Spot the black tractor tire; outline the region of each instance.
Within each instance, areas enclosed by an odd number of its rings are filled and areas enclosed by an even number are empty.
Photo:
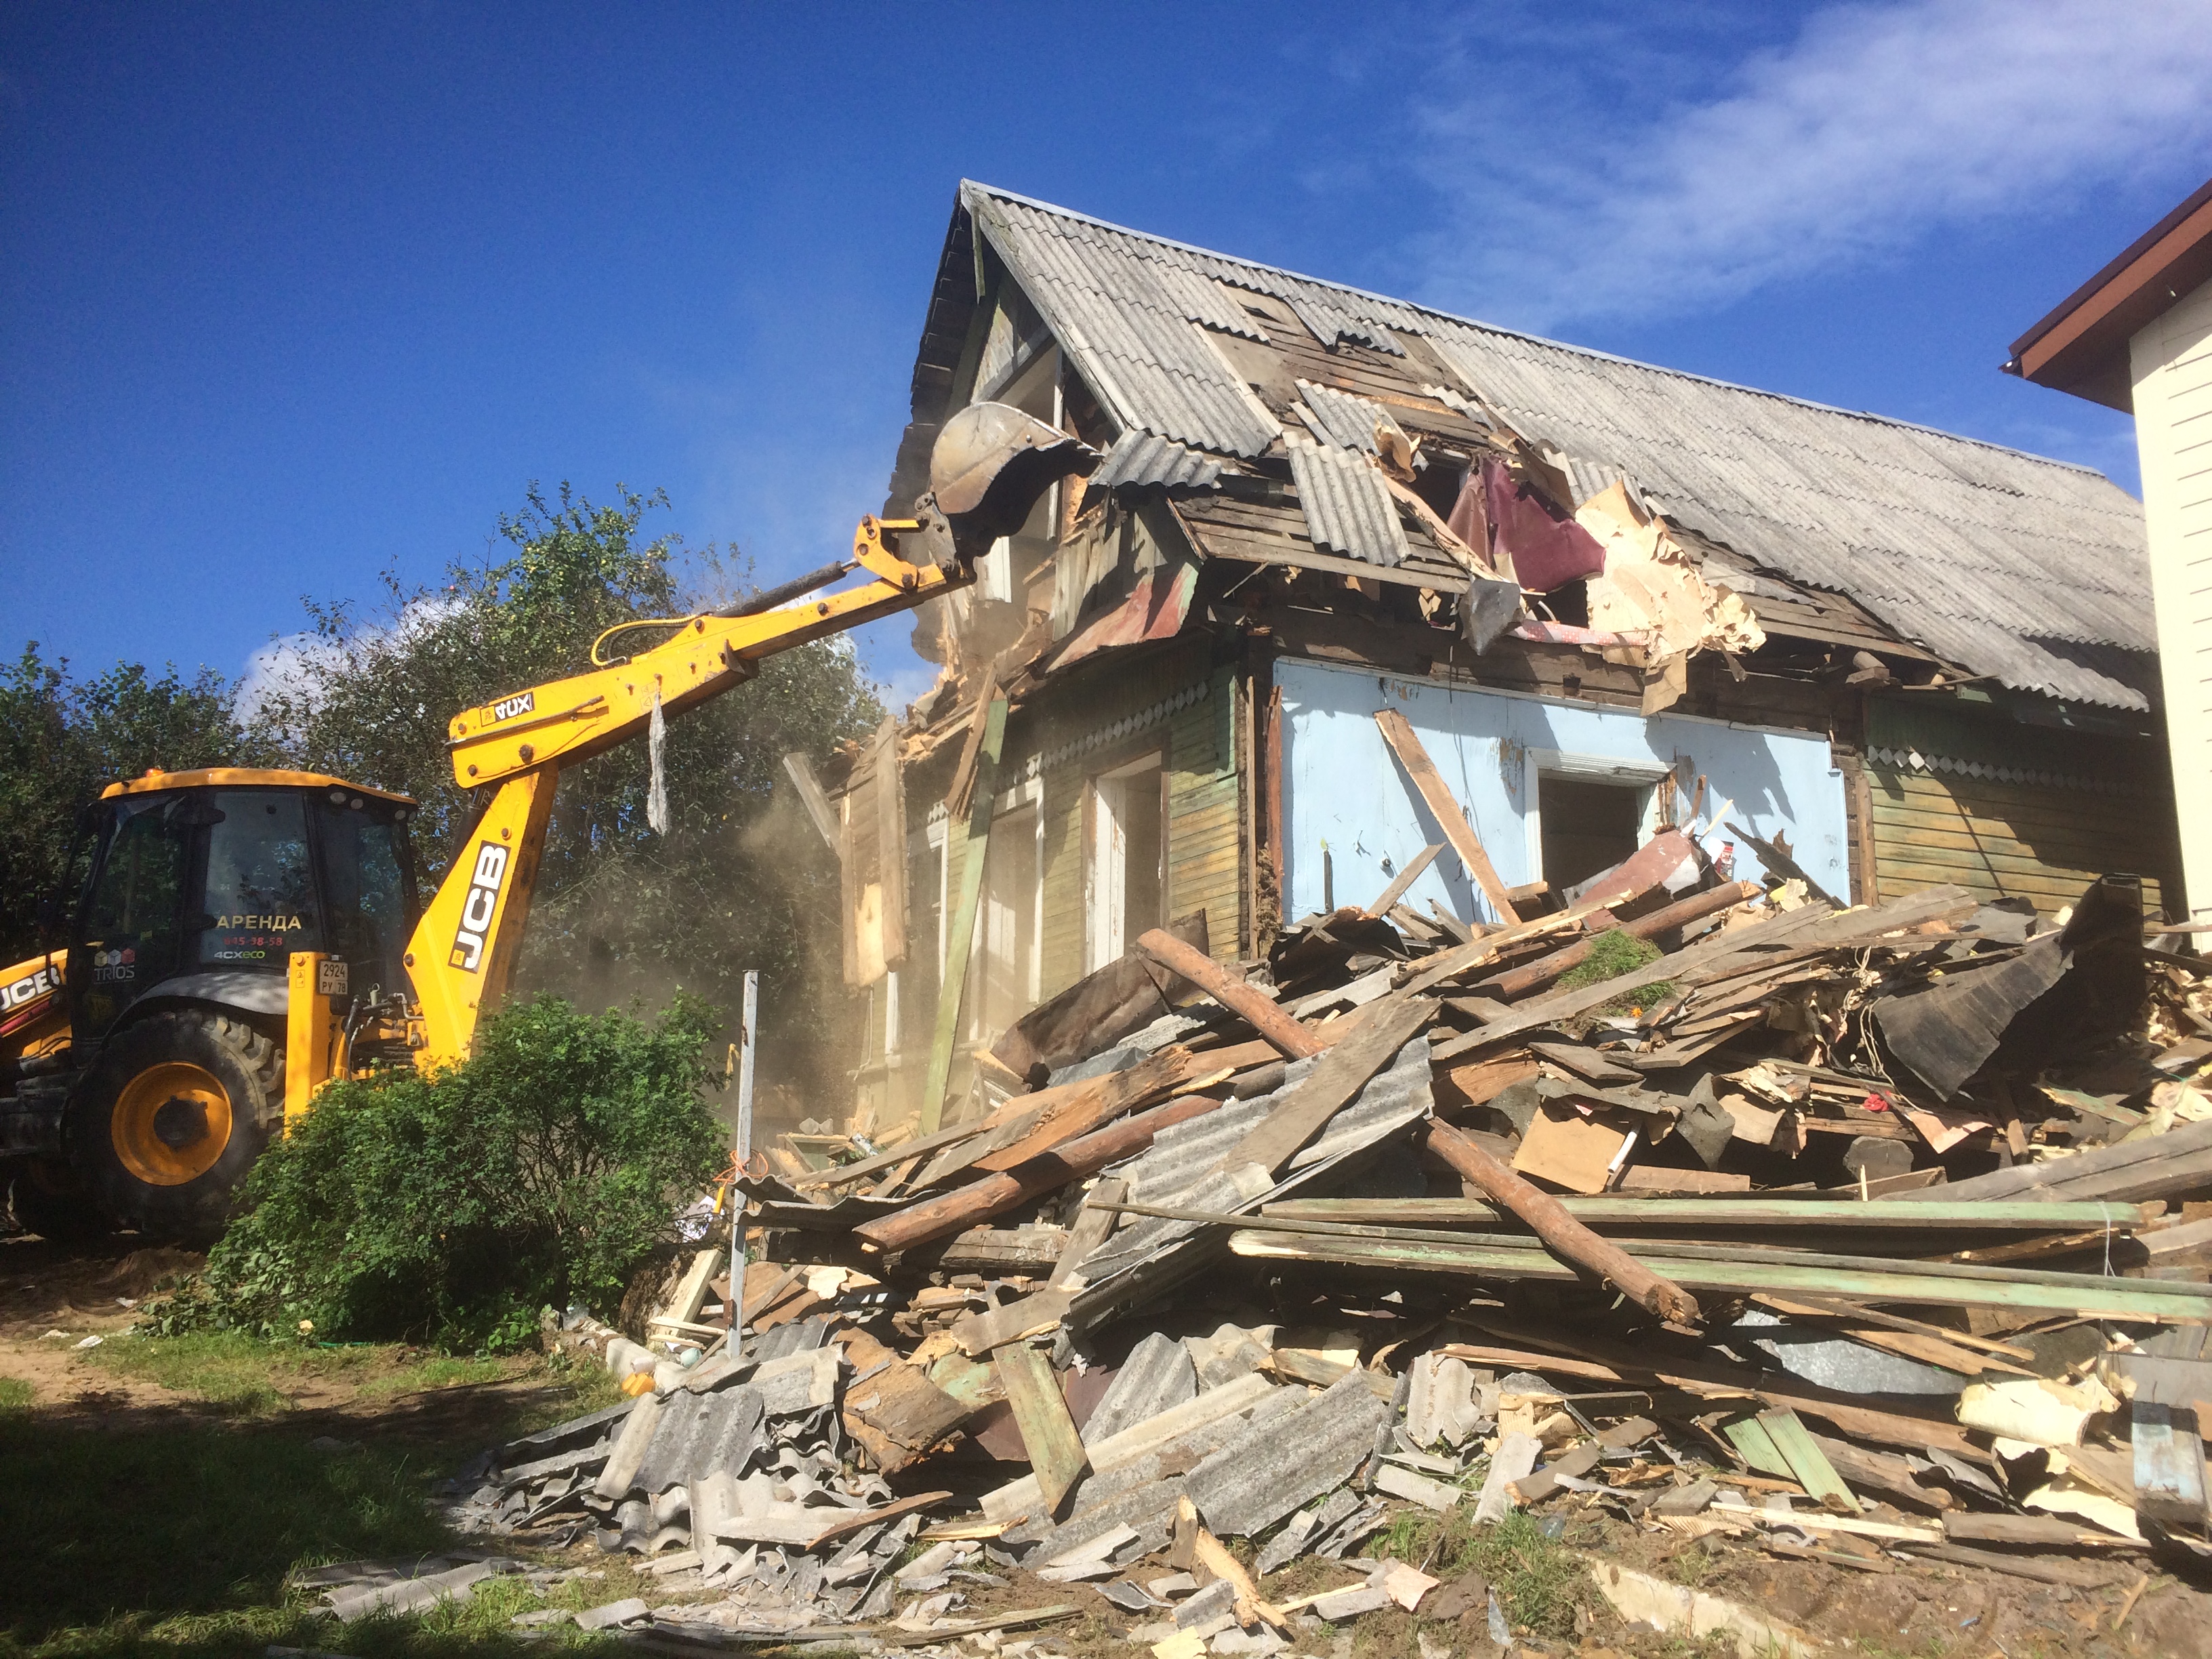
[[[17,1226],[54,1244],[82,1243],[106,1235],[114,1229],[93,1194],[66,1164],[56,1159],[41,1158],[18,1165],[8,1187],[9,1205]]]
[[[243,1020],[214,1010],[183,1009],[153,1015],[110,1038],[79,1089],[64,1131],[70,1160],[94,1191],[106,1213],[149,1237],[204,1248],[218,1237],[230,1218],[236,1196],[281,1112],[283,1087],[279,1050],[270,1038]]]

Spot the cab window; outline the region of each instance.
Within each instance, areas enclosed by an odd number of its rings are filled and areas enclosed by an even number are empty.
[[[354,991],[365,994],[373,988],[388,994],[408,988],[403,958],[410,931],[414,895],[404,840],[406,830],[388,805],[346,791],[335,790],[314,800],[313,808],[327,891],[327,950],[349,963]]]
[[[94,988],[118,1007],[143,988],[174,970],[189,836],[181,799],[173,795],[118,800],[112,834],[83,908],[81,950],[71,952],[70,979]]]
[[[321,933],[307,840],[305,802],[299,792],[288,790],[224,790],[217,792],[209,835],[204,919],[198,952],[200,963],[213,967],[284,969],[291,952],[315,949]]]

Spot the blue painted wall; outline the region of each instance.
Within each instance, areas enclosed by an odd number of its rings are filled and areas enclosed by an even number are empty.
[[[1367,903],[1390,883],[1389,872],[1443,836],[1371,718],[1386,705],[1397,707],[1418,733],[1508,887],[1535,879],[1528,842],[1525,754],[1534,748],[1673,767],[1686,790],[1701,772],[1708,778],[1707,807],[1732,799],[1731,819],[1766,840],[1783,830],[1796,860],[1817,882],[1840,898],[1850,894],[1844,790],[1824,736],[1776,732],[1674,715],[1654,717],[1445,686],[1285,659],[1275,665],[1285,721],[1286,920],[1323,908],[1322,846],[1330,853],[1336,903]],[[1447,849],[1414,884],[1406,901],[1420,915],[1432,897],[1462,920],[1496,920],[1457,859]],[[1763,874],[1754,851],[1739,845],[1735,869],[1746,879]],[[1726,831],[1706,842],[1716,851]]]

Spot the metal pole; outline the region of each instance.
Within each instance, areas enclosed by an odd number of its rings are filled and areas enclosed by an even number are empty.
[[[756,1062],[758,981],[758,970],[747,970],[744,975],[741,1018],[737,1132],[737,1155],[741,1164],[749,1159],[751,1151]]]
[[[741,1177],[751,1154],[757,1036],[758,970],[745,970],[741,1009],[735,1155],[738,1175]],[[731,1240],[732,1305],[734,1310],[729,1348],[733,1355],[740,1351],[745,1320],[745,1282],[748,1265],[744,1234],[744,1200],[733,1184],[731,1193]]]

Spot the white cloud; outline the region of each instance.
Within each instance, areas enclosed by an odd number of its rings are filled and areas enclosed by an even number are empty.
[[[234,717],[249,724],[262,712],[270,694],[280,690],[301,690],[312,687],[318,671],[326,671],[389,640],[409,640],[459,608],[459,601],[437,595],[412,599],[388,623],[361,625],[344,645],[310,631],[276,636],[250,654],[234,695]]]
[[[2035,211],[2047,200],[2171,171],[2212,143],[2212,3],[2194,0],[1915,0],[1915,3],[1838,6],[1814,13],[1786,46],[1753,53],[1705,98],[1670,103],[1662,59],[1565,54],[1590,70],[1571,82],[1557,70],[1454,54],[1453,94],[1425,106],[1429,177],[1449,203],[1450,231],[1422,245],[1428,295],[1460,312],[1541,330],[1568,318],[1660,314],[1723,304],[1775,282],[1882,256],[1933,230]]]

